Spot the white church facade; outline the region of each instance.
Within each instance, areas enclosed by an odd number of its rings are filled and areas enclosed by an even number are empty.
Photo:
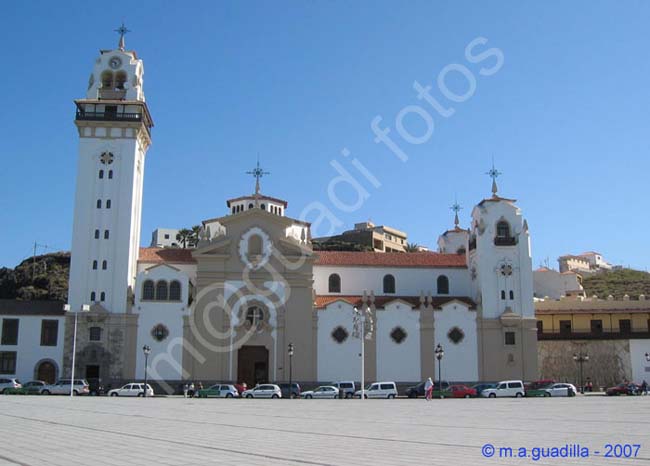
[[[75,370],[81,377],[100,378],[108,385],[145,377],[143,345],[152,349],[146,365],[149,378],[172,387],[185,380],[258,383],[290,380],[310,383],[360,379],[360,340],[355,337],[355,312],[363,311],[372,318],[372,334],[365,344],[366,380],[418,381],[438,373],[433,348],[443,346],[442,379],[467,382],[513,378],[534,379],[537,375],[537,345],[529,230],[515,201],[498,195],[495,181],[491,196],[473,207],[469,229],[455,228],[440,235],[437,252],[398,253],[313,251],[309,223],[289,217],[287,201],[261,194],[258,175],[255,193],[228,200],[222,216],[204,220],[196,248],[140,247],[144,168],[153,124],[143,92],[143,61],[125,48],[123,35],[116,50],[102,50],[93,68],[85,98],[77,101],[76,125],[80,136],[71,261],[69,304],[74,312],[90,304],[90,312],[80,313]],[[72,358],[71,338],[66,338],[61,374],[69,374]],[[65,335],[70,336],[72,319],[68,317]],[[296,349],[291,359],[286,351],[289,343]]]

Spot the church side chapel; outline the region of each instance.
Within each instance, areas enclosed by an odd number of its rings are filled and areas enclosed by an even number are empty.
[[[441,344],[445,355],[441,372],[443,380],[461,382],[530,379],[537,377],[537,344],[529,229],[515,200],[498,195],[497,170],[491,169],[492,195],[473,207],[469,229],[461,228],[459,204],[454,204],[454,227],[438,237],[438,252],[390,252],[313,251],[309,223],[289,217],[287,201],[262,194],[261,179],[268,174],[258,164],[249,174],[255,178],[254,193],[227,200],[222,216],[203,220],[196,248],[140,247],[143,186],[146,153],[151,142],[153,122],[143,94],[143,61],[125,47],[125,28],[121,28],[118,49],[100,51],[91,74],[85,98],[76,100],[77,111],[75,121],[80,137],[73,232],[69,303],[74,311],[90,304],[90,311],[80,313],[75,370],[80,376],[96,378],[114,386],[145,377],[145,357],[149,379],[174,388],[185,381],[265,383],[290,381],[306,384],[360,379],[360,336],[354,327],[360,312],[367,316],[372,331],[364,346],[365,381],[418,382],[436,374],[434,348]],[[72,362],[71,336],[64,347],[63,373],[69,373]],[[70,337],[73,319],[68,317],[65,333]],[[150,346],[148,359],[140,348]],[[286,348],[295,348],[291,358]]]

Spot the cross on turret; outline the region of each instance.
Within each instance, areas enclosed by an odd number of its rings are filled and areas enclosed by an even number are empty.
[[[252,170],[251,171],[247,171],[246,174],[249,174],[256,178],[256,182],[255,193],[256,196],[260,194],[260,179],[265,175],[267,175],[271,173],[267,171],[264,171],[260,166],[259,159],[258,159],[256,167]]]
[[[123,21],[121,25],[118,29],[114,30],[116,32],[120,34],[120,37],[118,45],[119,50],[124,51],[125,49],[125,43],[124,36],[131,31],[126,28]]]
[[[492,167],[486,174],[492,178],[492,191],[493,197],[497,197],[498,188],[497,186],[496,179],[503,173],[499,172],[495,167],[494,162],[493,160]]]
[[[460,210],[462,210],[462,206],[457,203],[459,202],[455,201],[453,205],[449,208],[455,213],[454,223],[456,228],[459,224],[459,217],[458,215]]]

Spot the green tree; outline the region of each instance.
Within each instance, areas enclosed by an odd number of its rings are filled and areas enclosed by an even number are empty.
[[[176,240],[181,244],[183,249],[187,248],[188,244],[190,244],[192,234],[192,230],[186,229],[180,229],[176,236]]]
[[[417,243],[407,243],[405,247],[405,251],[410,253],[411,252],[418,252],[420,247]]]

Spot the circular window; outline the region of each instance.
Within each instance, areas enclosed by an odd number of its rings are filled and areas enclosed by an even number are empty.
[[[101,154],[100,159],[101,163],[106,165],[107,164],[109,165],[113,163],[114,159],[114,155],[110,152],[105,152]]]
[[[169,334],[169,329],[168,331],[167,327],[162,324],[156,324],[151,331],[151,335],[153,339],[159,342],[163,341],[167,338]]]
[[[341,326],[337,326],[332,332],[331,334],[332,338],[338,343],[341,344],[347,339],[349,335],[346,329]]]
[[[407,333],[406,332],[403,328],[399,327],[395,327],[391,332],[390,335],[391,339],[397,344],[401,344],[407,337]]]
[[[247,309],[246,320],[251,326],[256,326],[264,320],[264,313],[263,309],[257,306],[252,306]]]
[[[450,341],[455,344],[459,344],[464,338],[464,333],[461,329],[457,327],[453,327],[448,333],[447,335]]]

